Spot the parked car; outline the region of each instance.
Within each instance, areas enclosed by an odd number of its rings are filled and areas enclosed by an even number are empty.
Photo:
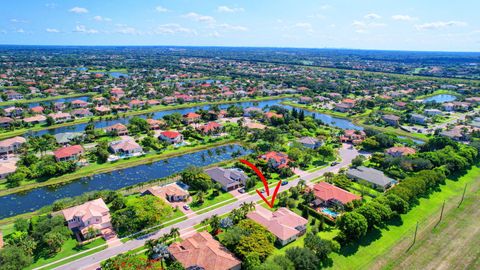
[[[330,164],[332,166],[338,165],[340,163],[335,161]]]
[[[238,190],[238,192],[243,194],[244,192],[245,194],[245,190],[246,189],[242,188]]]
[[[288,181],[282,181],[281,185],[283,186],[288,184]]]
[[[186,210],[190,210],[190,209],[189,205],[185,205],[182,207]]]

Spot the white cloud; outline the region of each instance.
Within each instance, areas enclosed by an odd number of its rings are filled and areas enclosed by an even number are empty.
[[[45,31],[51,33],[59,33],[60,31],[58,29],[54,28],[46,28]]]
[[[131,35],[136,35],[141,34],[136,28],[124,25],[118,25],[119,27],[115,32],[117,33]]]
[[[379,19],[382,17],[379,15],[374,13],[370,13],[364,16],[365,19],[373,20],[375,19]]]
[[[98,15],[96,16],[95,16],[92,18],[96,21],[102,22],[103,21],[108,22],[112,21],[112,19],[107,17],[103,17]]]
[[[402,15],[398,14],[400,15],[393,15],[392,18],[393,20],[400,21],[412,21],[417,20],[417,18],[409,16],[410,15]]]
[[[306,22],[299,22],[294,25],[295,28],[299,28],[304,30],[308,32],[313,32],[313,28],[311,24]]]
[[[223,13],[232,13],[243,12],[244,10],[243,8],[239,8],[235,7],[232,8],[227,6],[219,6],[217,9],[218,12]]]
[[[81,7],[74,7],[68,11],[70,12],[78,14],[82,14],[90,12],[88,10],[88,9]]]
[[[162,13],[170,11],[166,8],[162,6],[156,6],[155,9],[156,11]]]
[[[324,10],[330,9],[333,7],[330,5],[326,4],[319,7],[321,8],[319,9]]]
[[[15,31],[18,33],[25,33],[25,30],[22,28],[20,28]]]
[[[216,31],[213,32],[208,35],[211,37],[215,37],[216,38],[221,37],[221,34]]]
[[[201,15],[197,13],[193,12],[191,12],[182,16],[185,18],[187,18],[195,21],[200,22],[211,24],[212,24],[216,22],[215,18],[205,15]]]
[[[28,21],[21,19],[14,19],[16,18],[9,20],[14,23],[28,23]]]
[[[360,21],[357,20],[353,22],[352,25],[357,33],[367,33],[369,29],[374,28],[384,27],[387,25],[383,23],[379,23]]]
[[[90,29],[88,28],[84,25],[77,25],[74,31],[74,32],[90,34],[95,34],[99,33],[99,31],[95,29]]]
[[[238,25],[222,24],[218,24],[217,26],[226,30],[235,31],[243,32],[248,31],[248,28],[243,26]]]
[[[184,27],[178,24],[172,23],[168,24],[159,25],[155,30],[154,33],[159,34],[175,34],[179,33],[190,34],[195,34],[196,36],[196,32],[194,30],[187,28]]]
[[[419,30],[427,30],[442,29],[452,27],[461,27],[469,25],[465,22],[461,21],[436,21],[438,22],[433,22],[416,25],[415,26],[416,29]]]
[[[55,3],[47,3],[44,5],[48,8],[56,8],[57,6],[57,4]]]

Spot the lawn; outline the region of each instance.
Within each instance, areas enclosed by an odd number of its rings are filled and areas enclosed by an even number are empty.
[[[457,180],[447,180],[445,185],[440,187],[441,192],[436,192],[430,195],[429,198],[421,198],[418,205],[414,206],[408,213],[402,216],[402,220],[395,221],[387,228],[371,232],[358,244],[351,245],[343,248],[339,253],[335,253],[331,255],[333,264],[328,267],[331,269],[371,269],[371,265],[381,258],[388,255],[393,247],[395,247],[401,240],[408,239],[412,239],[417,221],[420,223],[420,228],[427,223],[429,219],[438,217],[442,204],[444,200],[451,204],[457,204],[463,191],[465,184],[471,183],[478,180],[480,176],[480,168],[476,167]]]
[[[77,246],[77,241],[73,238],[66,241],[63,246],[61,251],[53,257],[45,258],[39,258],[31,265],[26,269],[32,269],[61,259],[70,256],[75,255],[76,253],[84,251],[105,244],[105,240],[103,238],[99,238],[88,244],[81,246]],[[106,248],[106,246],[95,250],[95,253],[99,251]],[[82,257],[87,256],[88,252],[86,254],[82,254]],[[77,260],[80,256],[76,258]]]
[[[203,212],[207,212],[222,206],[223,205],[229,204],[236,200],[233,195],[229,194],[231,193],[221,191],[219,195],[217,196],[212,196],[213,190],[209,190],[207,194],[205,195],[205,199],[203,203],[201,204],[191,203],[190,206],[192,210],[198,214]],[[194,196],[193,200],[195,201],[196,197]],[[215,205],[214,207],[208,208],[208,207],[212,206]],[[202,211],[204,208],[207,211]]]

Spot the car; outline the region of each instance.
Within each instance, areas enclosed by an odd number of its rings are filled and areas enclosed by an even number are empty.
[[[283,186],[288,184],[288,181],[282,181],[281,184]]]
[[[189,205],[185,205],[182,207],[186,210],[190,210],[190,209]]]
[[[245,194],[245,189],[243,188],[239,189],[238,188],[238,192],[243,194],[244,192]]]
[[[265,189],[262,188],[260,192],[263,193],[265,193]]]
[[[332,166],[338,165],[340,163],[335,161],[330,164]]]

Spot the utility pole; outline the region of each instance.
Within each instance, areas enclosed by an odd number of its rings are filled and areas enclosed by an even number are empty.
[[[408,249],[405,251],[407,252],[413,247],[416,241],[417,233],[418,229],[418,226],[419,224],[417,220],[416,227],[414,235],[414,238],[412,243]]]
[[[445,204],[445,200],[444,200],[441,211],[441,214],[439,220],[434,227],[435,228],[438,226],[441,221],[443,217],[444,208]]]
[[[458,206],[456,207],[459,208],[463,202],[465,196],[467,185],[466,183],[464,189],[461,200]]]

